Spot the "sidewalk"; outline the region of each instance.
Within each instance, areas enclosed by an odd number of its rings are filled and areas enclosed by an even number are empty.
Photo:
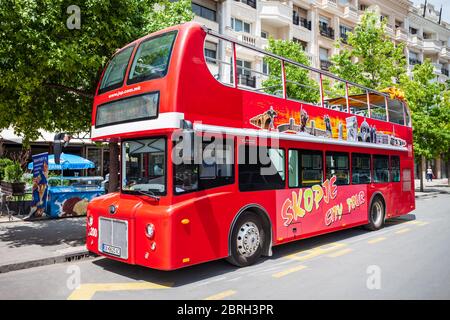
[[[419,198],[429,196],[434,196],[438,194],[450,194],[450,188],[448,185],[448,179],[435,179],[434,178],[432,182],[426,182],[428,181],[424,180],[424,192],[420,192],[420,180],[416,178],[415,183],[415,194],[416,198]]]
[[[8,217],[2,217],[0,224],[0,273],[44,265],[69,261],[87,257],[89,254],[85,247],[85,236],[86,232],[85,225],[86,217],[49,220],[30,221],[28,222],[15,220],[8,223]]]

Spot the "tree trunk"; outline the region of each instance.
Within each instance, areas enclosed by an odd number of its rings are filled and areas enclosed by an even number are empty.
[[[419,169],[420,185],[420,192],[424,192],[424,187],[423,170],[423,158],[422,155],[419,159]]]
[[[109,168],[109,183],[108,192],[116,192],[119,186],[119,150],[118,143],[114,142],[110,142],[109,145],[109,155],[110,159]]]
[[[448,186],[450,186],[450,155],[446,155],[449,157],[447,161],[447,172]]]

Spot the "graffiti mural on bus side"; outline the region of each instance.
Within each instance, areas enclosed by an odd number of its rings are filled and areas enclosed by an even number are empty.
[[[333,204],[333,199],[337,202],[325,212],[324,219],[325,226],[331,226],[332,224],[341,220],[344,214],[349,214],[353,211],[361,207],[365,202],[365,191],[359,191],[340,201],[337,200],[338,192],[338,188],[336,184],[336,176],[334,176],[326,180],[321,184],[317,184],[307,188],[303,188],[292,192],[290,197],[285,200],[281,208],[281,216],[284,222],[284,226],[287,227],[292,224],[298,222],[299,219],[303,218],[309,214],[314,214],[314,210],[318,210],[323,204]],[[347,208],[346,212],[343,211]],[[346,197],[345,193],[343,196]]]

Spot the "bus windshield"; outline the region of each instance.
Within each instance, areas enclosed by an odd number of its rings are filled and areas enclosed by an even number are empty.
[[[172,32],[144,41],[139,47],[135,55],[128,79],[127,83],[130,84],[152,79],[164,77],[166,75],[169,61],[176,34],[176,32]]]
[[[151,139],[128,140],[122,143],[122,155],[123,159],[122,164],[122,172],[123,176],[122,181],[122,191],[135,192],[143,191],[161,195],[166,193],[166,142],[165,138],[155,138]]]
[[[128,47],[120,52],[114,56],[108,64],[99,88],[99,93],[101,93],[118,88],[122,86],[128,64],[134,47]]]

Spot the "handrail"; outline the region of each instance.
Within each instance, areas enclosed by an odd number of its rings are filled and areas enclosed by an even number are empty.
[[[355,87],[383,96],[388,97],[388,94],[384,93],[378,91],[364,86],[351,81],[346,80],[326,71],[309,66],[300,63],[295,61],[272,53],[251,45],[241,42],[235,38],[224,35],[217,32],[204,26],[202,26],[206,33],[213,36],[218,38],[232,43],[237,44],[242,47],[264,54],[271,57],[297,66],[320,74],[348,84]]]

